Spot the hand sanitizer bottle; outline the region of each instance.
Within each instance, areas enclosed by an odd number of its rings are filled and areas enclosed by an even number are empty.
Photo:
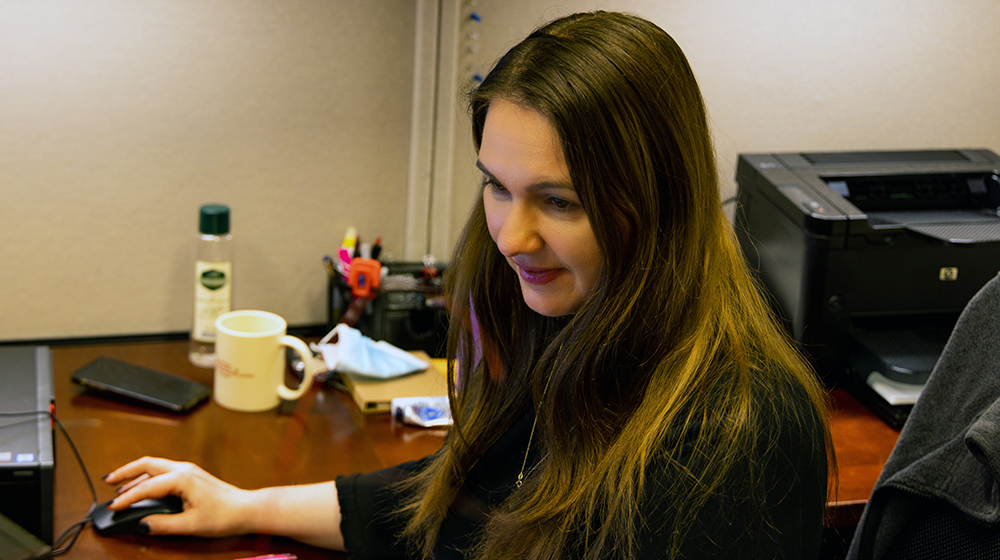
[[[193,325],[190,338],[189,359],[196,367],[213,368],[215,364],[215,321],[221,315],[230,311],[232,303],[232,236],[230,232],[230,210],[228,206],[217,204],[211,204],[200,207],[199,236],[197,244],[194,278],[194,304]]]

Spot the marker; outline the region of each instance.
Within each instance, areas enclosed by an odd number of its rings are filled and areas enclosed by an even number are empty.
[[[348,248],[341,247],[338,253],[339,264],[338,265],[338,270],[346,279],[350,274],[350,265],[352,258]]]
[[[352,225],[346,229],[342,244],[338,251],[338,258],[337,269],[346,279],[350,273],[350,262],[353,256],[354,250],[358,240],[357,231]]]
[[[353,250],[357,242],[358,237],[356,227],[351,226],[346,229],[344,237],[342,243],[341,247]]]

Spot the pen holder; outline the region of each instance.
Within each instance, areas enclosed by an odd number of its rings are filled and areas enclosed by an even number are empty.
[[[352,300],[351,289],[344,277],[338,273],[330,275],[328,282],[328,291],[327,320],[328,330],[332,329],[340,320]]]
[[[422,350],[434,358],[444,356],[448,325],[448,314],[444,304],[442,285],[443,266],[439,265],[429,270],[420,262],[394,262],[383,265],[388,271],[376,296],[361,313],[354,326],[363,334],[374,340],[384,340],[403,350]],[[337,274],[330,277],[328,288],[328,328],[332,329],[337,324],[354,299],[350,287],[341,275]]]

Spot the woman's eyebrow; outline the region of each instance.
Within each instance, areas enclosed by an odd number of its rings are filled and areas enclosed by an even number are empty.
[[[485,175],[491,180],[499,184],[499,180],[490,172],[486,168],[481,162],[478,158],[476,162],[476,167]]]
[[[559,181],[540,181],[540,182],[527,186],[527,191],[533,192],[550,188],[564,189],[576,192],[571,183]],[[478,159],[476,162],[476,167],[491,181],[499,185],[503,186],[503,183],[484,166]]]

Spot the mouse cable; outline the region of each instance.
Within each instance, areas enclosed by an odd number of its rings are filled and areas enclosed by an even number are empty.
[[[69,550],[75,543],[80,533],[91,519],[98,502],[96,490],[80,454],[74,443],[61,423],[51,411],[33,411],[29,412],[0,412],[0,418],[7,417],[15,417],[47,415],[65,438],[79,465],[86,481],[92,497],[92,503],[84,519],[73,524],[53,541],[53,549],[43,557],[51,557],[63,554]]]

